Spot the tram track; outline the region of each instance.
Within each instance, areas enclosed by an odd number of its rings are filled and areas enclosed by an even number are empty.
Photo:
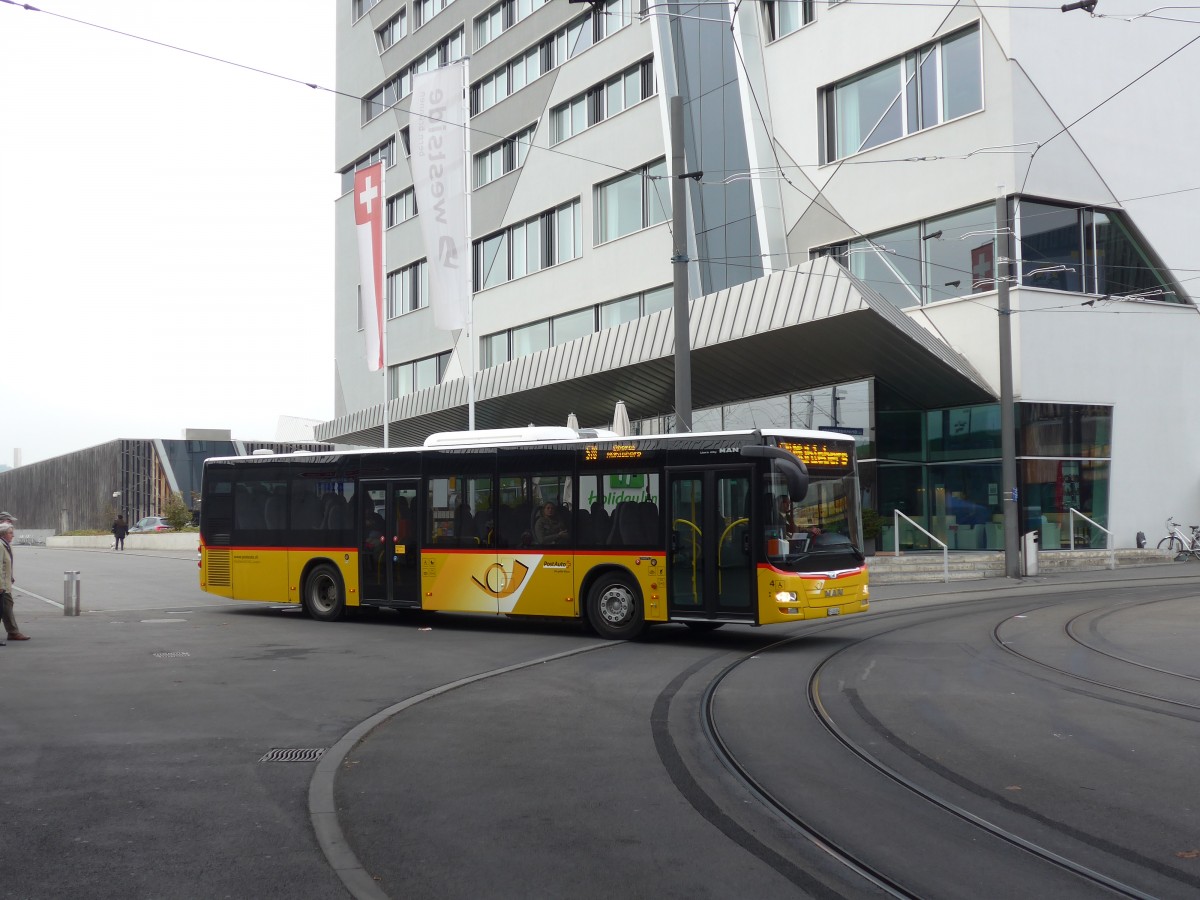
[[[866,643],[923,625],[930,617],[919,614],[933,610],[941,621],[946,618],[947,607],[967,607],[959,615],[973,614],[981,603],[995,603],[1000,597],[990,597],[985,600],[972,600],[888,613],[886,618],[902,618],[907,621],[857,639],[822,658],[815,666],[809,678],[806,692],[809,709],[821,726],[838,744],[884,777],[907,790],[912,795],[956,817],[960,821],[1062,871],[1105,894],[1148,900],[1157,896],[1068,857],[962,806],[939,791],[929,789],[878,758],[870,749],[840,728],[821,700],[821,677],[842,655]],[[768,646],[730,664],[715,676],[704,691],[702,706],[703,729],[713,751],[739,782],[767,808],[817,848],[880,891],[892,897],[923,897],[921,889],[903,883],[901,879],[881,870],[862,853],[844,844],[829,830],[816,825],[777,796],[740,762],[722,735],[715,715],[715,699],[723,681],[749,660],[819,634],[855,626],[854,621],[846,621],[820,630],[814,629]],[[1108,851],[1101,839],[1086,841]],[[1150,862],[1137,858],[1128,860],[1138,865]],[[1074,838],[1088,839],[1087,835],[1069,834]],[[1053,829],[1056,823],[1042,822]],[[1164,602],[1173,598],[1161,598],[1155,602]],[[1028,811],[1014,809],[1020,815]],[[871,617],[877,622],[882,616]]]
[[[1001,631],[1014,617],[999,622],[992,630],[993,643],[1004,652],[1041,668],[1072,680],[1129,696],[1149,700],[1200,713],[1200,704],[1145,691],[1141,691],[1113,681],[1090,677],[1054,664],[1017,649],[1001,636]],[[1074,631],[1074,624],[1095,614],[1097,610],[1088,610],[1073,617],[1062,625],[1062,630],[1068,640],[1094,654],[1146,671],[1153,672],[1192,682],[1200,682],[1199,677],[1150,665],[1103,650],[1080,638]],[[1187,599],[1194,594],[1179,595],[1123,605],[1119,610],[1108,610],[1107,614],[1148,605]],[[1049,608],[1041,606],[1027,609],[1024,615]]]
[[[871,616],[811,623],[771,643],[765,633],[691,656],[656,696],[649,721],[659,758],[680,796],[727,838],[807,895],[822,900],[855,900],[867,896],[922,898],[950,895],[929,889],[920,877],[889,867],[857,834],[809,817],[799,805],[778,794],[756,768],[744,765],[734,747],[722,736],[715,701],[724,683],[752,659],[771,656],[797,644],[850,634],[843,646],[815,661],[802,693],[814,722],[849,754],[910,795],[966,825],[957,831],[986,833],[1011,848],[1001,855],[1028,854],[1067,874],[1090,888],[1070,895],[1150,898],[1155,896],[1079,863],[967,808],[939,790],[928,789],[874,756],[869,746],[844,731],[821,699],[822,678],[854,648],[933,622],[1028,606],[1028,592],[989,591],[986,595],[938,599],[916,607],[873,612]],[[435,687],[381,711],[349,733],[327,753],[310,788],[310,814],[321,848],[351,894],[360,898],[383,898],[381,887],[353,855],[338,822],[340,817],[333,795],[334,777],[352,747],[380,724],[415,705],[484,680],[513,675],[528,668],[619,645],[615,642],[497,668]],[[677,713],[691,717],[698,701],[700,731],[671,716],[672,703],[682,691],[688,699],[677,706]],[[773,833],[761,834],[754,825],[764,817],[753,810],[755,801],[775,823]],[[731,781],[755,799],[747,806],[729,794]],[[815,852],[798,852],[785,834],[799,834]],[[713,765],[696,769],[696,760],[710,753]],[[829,866],[811,864],[818,855],[832,862]],[[871,633],[855,638],[850,630],[864,628]],[[688,745],[689,740],[703,750],[698,758]],[[1048,829],[1057,823],[1041,822]]]

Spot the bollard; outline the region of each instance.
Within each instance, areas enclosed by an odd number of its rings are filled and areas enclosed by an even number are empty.
[[[80,588],[81,584],[79,571],[65,571],[64,576],[64,595],[63,604],[64,616],[80,616]]]

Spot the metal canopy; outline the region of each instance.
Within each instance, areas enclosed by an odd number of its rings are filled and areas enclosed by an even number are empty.
[[[824,257],[694,300],[691,309],[693,404],[698,409],[875,377],[925,409],[994,401],[995,395],[971,364],[831,258]],[[586,428],[610,423],[616,400],[623,400],[634,419],[672,414],[674,401],[673,314],[669,309],[476,373],[476,428],[493,428],[560,423],[573,411]],[[467,381],[459,377],[389,403],[389,443],[393,446],[420,444],[429,433],[467,428]],[[382,446],[383,403],[316,426],[317,441]]]

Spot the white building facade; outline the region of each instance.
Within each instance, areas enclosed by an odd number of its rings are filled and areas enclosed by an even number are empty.
[[[573,4],[564,0],[339,0],[336,154],[346,193],[336,202],[336,419],[317,428],[319,440],[380,444],[386,423],[391,444],[418,442],[431,431],[465,427],[472,344],[477,427],[564,423],[572,411],[584,426],[605,426],[618,399],[647,432],[674,428],[671,189],[686,190],[695,429],[789,426],[837,429],[858,435],[865,501],[886,516],[898,508],[957,549],[1001,549],[998,278],[1009,279],[1022,531],[1040,529],[1043,548],[1104,544],[1105,534],[1069,512],[1074,509],[1112,531],[1116,547],[1133,546],[1138,530],[1156,539],[1168,514],[1193,522],[1200,508],[1200,466],[1185,449],[1200,435],[1200,415],[1162,389],[1163,375],[1186,360],[1200,335],[1190,240],[1200,226],[1200,188],[1186,159],[1200,136],[1200,112],[1180,91],[1200,69],[1200,24],[1137,1],[1072,11],[963,4],[759,2],[662,5],[633,0]],[[412,73],[469,58],[472,235],[476,255],[472,333],[434,329],[407,152]],[[386,161],[389,389],[365,363],[351,189],[355,168]],[[685,181],[672,178],[668,107],[674,93],[684,100]],[[924,545],[914,531],[900,535],[903,545]]]

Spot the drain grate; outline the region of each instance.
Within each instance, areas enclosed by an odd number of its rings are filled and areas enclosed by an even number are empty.
[[[271,750],[258,761],[261,762],[273,762],[277,761],[286,762],[309,762],[318,760],[325,752],[324,748],[276,748]]]
[[[153,653],[153,657],[162,659],[190,657],[190,652],[186,651],[161,651]]]

